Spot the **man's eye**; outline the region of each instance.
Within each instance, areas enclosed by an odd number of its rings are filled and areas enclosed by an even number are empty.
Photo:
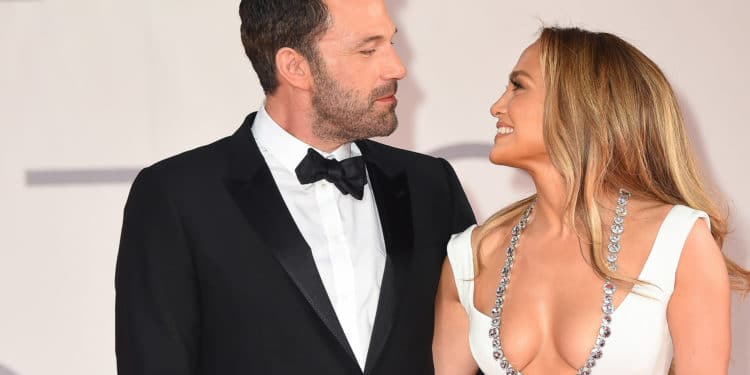
[[[373,49],[368,49],[366,50],[361,50],[360,53],[364,55],[372,55],[377,50]]]

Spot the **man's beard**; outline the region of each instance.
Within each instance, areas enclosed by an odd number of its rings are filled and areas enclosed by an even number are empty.
[[[318,139],[340,142],[349,142],[373,137],[390,135],[396,129],[398,122],[395,112],[396,102],[385,108],[377,108],[384,105],[376,103],[376,99],[389,95],[394,95],[397,90],[397,80],[375,88],[364,103],[360,98],[360,93],[354,90],[343,89],[339,83],[325,71],[325,67],[321,65],[318,69],[314,69],[314,77],[315,89],[312,96],[313,117],[312,132]]]

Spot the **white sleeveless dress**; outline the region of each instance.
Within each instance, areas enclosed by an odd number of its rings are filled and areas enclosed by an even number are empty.
[[[612,315],[612,335],[607,339],[602,358],[598,360],[591,374],[622,375],[667,375],[673,355],[672,340],[667,322],[666,309],[674,288],[675,274],[684,243],[696,220],[703,217],[710,226],[707,214],[685,206],[676,205],[668,213],[661,225],[652,248],[638,279],[654,284],[634,287],[650,298],[632,293],[628,294]],[[474,268],[471,244],[471,233],[475,226],[471,226],[461,233],[453,235],[447,246],[447,254],[453,273],[460,301],[467,313],[469,320],[469,342],[472,355],[482,371],[487,375],[505,375],[498,363],[493,359],[489,337],[490,318],[476,309],[473,302],[474,290]],[[512,346],[512,342],[505,345]]]

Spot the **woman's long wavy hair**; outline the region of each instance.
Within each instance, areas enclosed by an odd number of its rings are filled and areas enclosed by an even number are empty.
[[[594,269],[600,276],[627,283],[641,283],[618,272],[610,271],[606,265],[602,213],[596,198],[611,196],[621,188],[628,190],[633,196],[674,205],[681,204],[706,212],[711,219],[711,234],[720,248],[727,232],[727,220],[718,201],[704,186],[690,146],[682,116],[674,93],[664,74],[657,65],[632,45],[612,34],[591,32],[577,28],[544,27],[539,38],[541,67],[547,90],[544,106],[544,142],[551,161],[565,181],[567,222],[581,224],[586,232],[578,234],[588,240],[588,250]],[[479,234],[480,240],[499,226],[516,222],[535,195],[512,204],[489,218]],[[750,291],[750,273],[725,257],[732,288],[745,292]]]

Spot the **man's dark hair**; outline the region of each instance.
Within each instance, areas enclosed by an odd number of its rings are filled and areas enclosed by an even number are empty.
[[[261,86],[266,94],[270,94],[274,92],[278,85],[275,75],[276,71],[275,56],[279,49],[286,47],[294,49],[305,57],[312,64],[314,70],[319,59],[316,43],[320,35],[325,32],[329,24],[329,15],[327,7],[322,0],[242,0],[239,9],[239,13],[241,20],[241,37],[245,52],[252,64],[259,78]]]

